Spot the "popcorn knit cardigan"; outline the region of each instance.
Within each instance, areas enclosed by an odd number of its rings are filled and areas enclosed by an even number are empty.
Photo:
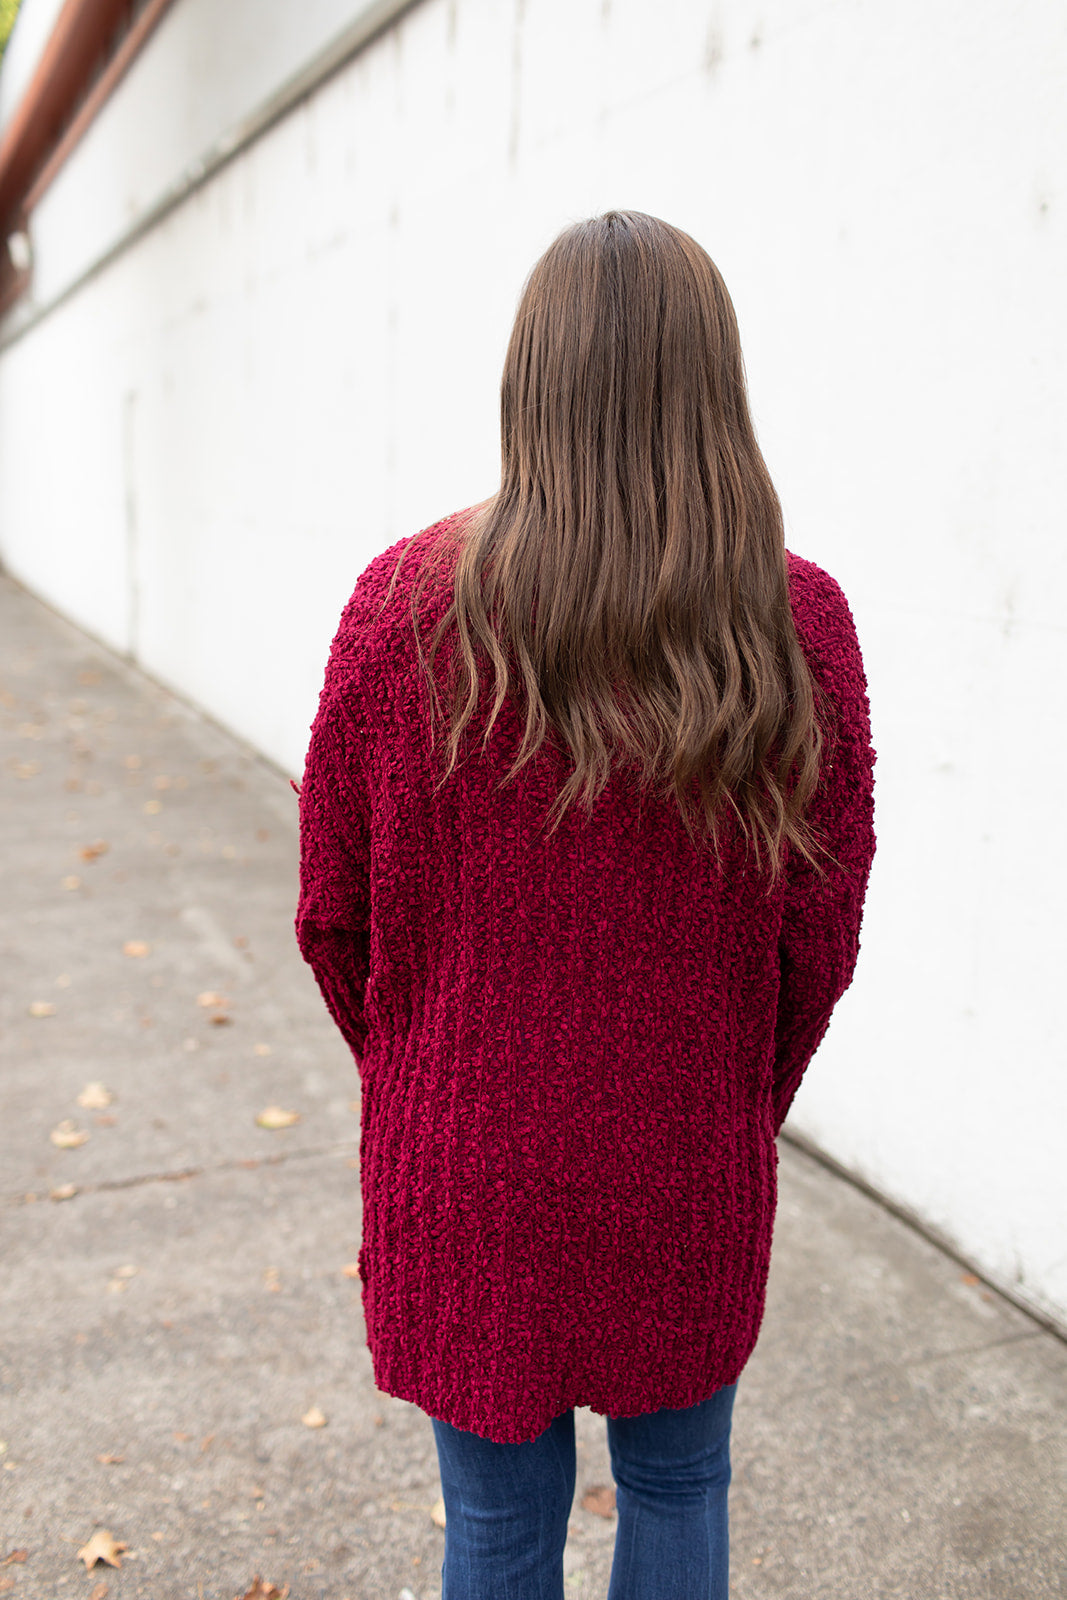
[[[721,860],[689,842],[675,806],[614,771],[589,816],[572,804],[552,838],[541,826],[567,765],[553,739],[502,789],[523,721],[509,699],[481,756],[473,740],[459,768],[435,794],[441,739],[429,750],[429,702],[407,616],[422,542],[448,525],[415,536],[392,598],[378,615],[404,541],[375,559],[360,577],[333,643],[300,793],[301,885],[296,934],[329,1008],[360,1064],[363,1239],[359,1259],[368,1340],[379,1387],[454,1425],[503,1443],[530,1440],[575,1404],[615,1416],[691,1406],[737,1378],[758,1339],[776,1201],[776,1133],[856,963],[862,903],[874,848],[870,735],[864,673],[852,619],[841,589],[814,564],[789,556],[791,599],[800,644],[831,709],[832,728],[812,817],[836,862],[822,879],[796,858],[771,894],[731,838]],[[422,604],[427,633],[447,603],[440,589]]]

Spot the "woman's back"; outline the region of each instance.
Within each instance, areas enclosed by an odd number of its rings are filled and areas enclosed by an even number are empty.
[[[686,828],[678,804],[621,761],[586,812],[576,804],[545,825],[572,763],[562,741],[549,736],[509,780],[525,727],[519,701],[509,694],[488,731],[479,708],[443,785],[433,710],[410,619],[412,594],[429,633],[452,598],[448,583],[417,588],[427,557],[456,542],[464,520],[450,519],[378,557],[361,577],[335,640],[301,794],[303,856],[298,936],[339,1024],[362,1061],[363,1302],[378,1384],[448,1422],[499,1441],[530,1440],[576,1403],[618,1416],[693,1404],[737,1378],[756,1340],[763,1305],[775,1201],[775,1133],[855,963],[863,893],[872,854],[872,759],[862,665],[848,606],[833,580],[812,564],[789,557],[789,598],[799,644],[821,702],[826,747],[807,822],[822,859],[784,845],[785,869],[774,878],[734,815],[721,819],[717,847]]]

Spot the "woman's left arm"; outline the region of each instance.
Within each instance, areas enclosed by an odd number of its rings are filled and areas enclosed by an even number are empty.
[[[299,949],[312,969],[331,1015],[357,1058],[361,1056],[367,1033],[364,1015],[364,997],[369,967],[370,923],[369,862],[369,802],[355,709],[356,688],[351,675],[351,661],[331,659],[312,730],[300,795],[300,894],[295,926]]]

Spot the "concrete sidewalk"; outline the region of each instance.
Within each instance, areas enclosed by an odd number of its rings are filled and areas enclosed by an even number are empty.
[[[296,1600],[429,1600],[440,1595],[442,1535],[429,1514],[439,1492],[430,1428],[418,1410],[375,1391],[362,1338],[357,1281],[345,1274],[358,1245],[356,1071],[293,944],[296,805],[286,780],[216,728],[0,579],[0,682],[3,1028],[0,1341],[0,1590],[22,1600],[148,1596],[153,1600],[234,1600],[258,1574]],[[762,1341],[741,1383],[735,1421],[732,1592],[741,1600],[1043,1600],[1066,1592],[1067,1348],[878,1205],[786,1145],[771,1291]],[[567,1557],[567,1596],[605,1596],[615,1521],[580,1505],[589,1487],[610,1484],[602,1420],[580,1413],[579,1484]],[[119,1566],[86,1568],[76,1554],[101,1527],[128,1546]],[[255,1120],[271,1104],[300,1114],[292,1126],[264,1130]]]

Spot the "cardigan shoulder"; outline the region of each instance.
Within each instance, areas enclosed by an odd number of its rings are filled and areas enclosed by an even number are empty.
[[[814,563],[787,552],[790,600],[797,637],[813,676],[849,720],[856,719],[863,728],[867,727],[867,681],[852,612],[842,589],[832,576]]]
[[[357,579],[355,588],[343,611],[331,652],[331,658],[353,660],[365,657],[371,647],[388,654],[403,640],[410,644],[410,597],[416,578],[432,545],[448,539],[466,513],[458,512],[398,541],[373,558]]]
[[[803,649],[815,668],[830,669],[860,660],[854,620],[848,602],[840,586],[830,574],[813,562],[787,551],[790,602],[797,634]]]

